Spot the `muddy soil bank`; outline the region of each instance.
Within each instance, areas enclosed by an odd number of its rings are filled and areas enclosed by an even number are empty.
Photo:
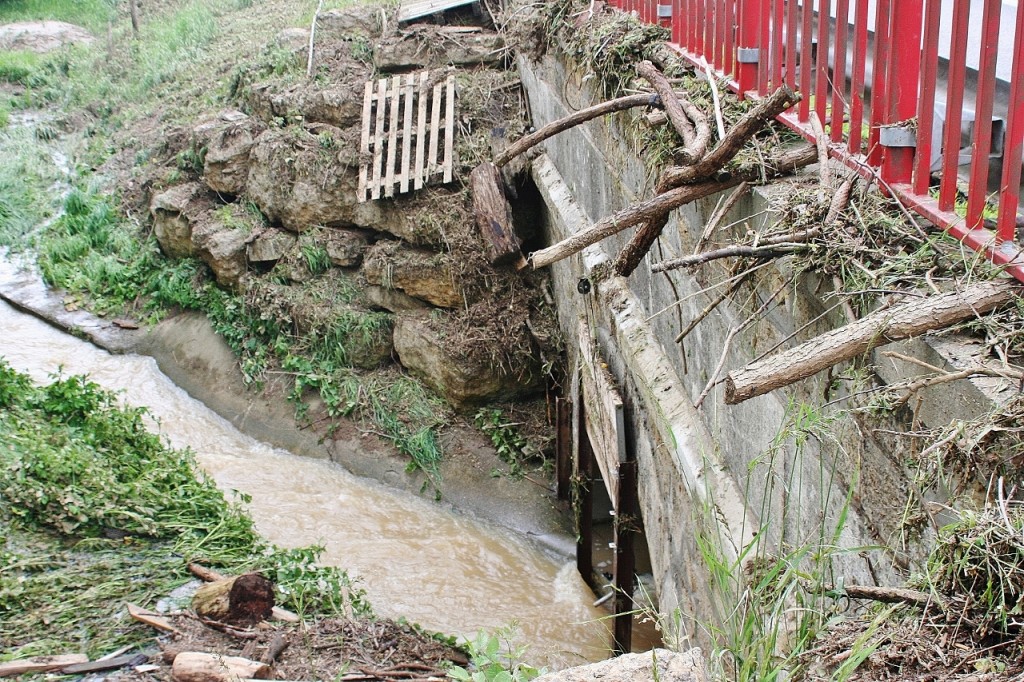
[[[67,311],[60,293],[47,289],[37,276],[10,262],[0,261],[0,299],[113,353],[136,353],[151,356],[168,378],[248,435],[301,456],[333,460],[354,474],[383,482],[392,487],[419,495],[423,489],[423,474],[406,472],[407,459],[352,420],[340,420],[331,434],[326,433],[327,420],[317,423],[315,404],[310,411],[313,426],[304,428],[295,422],[293,405],[286,401],[285,377],[272,378],[261,392],[246,387],[236,358],[203,315],[189,313],[167,318],[150,329],[124,329],[123,322],[102,319],[81,310]],[[445,457],[440,466],[440,505],[507,527],[530,537],[549,550],[568,558],[575,549],[568,514],[550,491],[529,480],[491,476],[503,464],[478,432],[467,424],[457,423],[442,434]]]

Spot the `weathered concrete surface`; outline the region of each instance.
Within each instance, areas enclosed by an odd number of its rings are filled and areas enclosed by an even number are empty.
[[[615,278],[597,283],[590,295],[577,294],[577,282],[621,250],[633,232],[628,230],[551,267],[561,326],[568,338],[574,338],[580,318],[586,320],[635,413],[641,504],[661,611],[681,610],[690,636],[699,643],[704,639],[695,622],[710,620],[716,587],[710,579],[696,541],[699,533],[716,545],[721,559],[733,561],[756,536],[765,549],[800,546],[837,532],[837,545],[848,548],[885,544],[895,536],[907,490],[902,468],[850,419],[822,425],[823,448],[812,438],[797,449],[790,439],[775,440],[793,404],[819,404],[833,382],[828,371],[796,386],[729,407],[723,406],[721,385],[713,389],[699,412],[692,407],[721,358],[727,335],[752,312],[730,301],[700,324],[680,347],[673,338],[718,292],[706,291],[708,275],[682,271],[652,275],[649,263],[689,253],[720,197],[714,196],[675,211],[658,244],[628,282]],[[545,155],[534,162],[533,176],[541,190],[550,219],[547,243],[553,243],[652,193],[653,184],[629,140],[627,113],[589,122],[545,142]],[[735,338],[725,359],[724,373],[741,366],[795,333],[794,343],[833,327],[838,318],[822,305],[820,281],[806,275],[784,289],[781,307]],[[565,69],[550,55],[536,63],[520,57],[519,66],[537,128],[571,112],[561,98],[564,92],[581,93],[571,104],[574,111],[595,100],[578,70]],[[833,560],[835,574],[854,584],[895,581],[893,565],[906,558],[880,551],[839,552]],[[765,227],[765,195],[739,203],[724,223],[739,219],[742,230]],[[756,277],[757,302],[752,309],[786,283],[791,273],[785,260]]]

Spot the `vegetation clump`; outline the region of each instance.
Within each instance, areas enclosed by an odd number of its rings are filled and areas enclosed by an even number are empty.
[[[243,506],[245,496],[231,502],[197,466],[191,451],[172,449],[147,429],[145,409],[121,406],[117,396],[81,376],[57,376],[46,386],[37,386],[0,359],[0,596],[0,660],[77,650],[99,656],[123,645],[139,645],[152,637],[150,630],[123,617],[125,601],[149,607],[188,580],[187,562],[198,561],[230,573],[259,569],[277,581],[280,603],[308,617],[343,613],[370,615],[370,606],[342,570],[316,564],[320,548],[281,550],[261,540]]]

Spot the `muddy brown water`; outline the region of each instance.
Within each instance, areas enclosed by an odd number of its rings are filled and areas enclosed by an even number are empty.
[[[432,631],[471,637],[480,629],[492,630],[517,622],[521,641],[529,647],[526,660],[555,669],[607,657],[607,613],[592,606],[593,595],[583,583],[571,561],[549,553],[510,531],[445,509],[429,501],[394,491],[373,481],[355,477],[334,463],[296,456],[249,438],[164,377],[151,358],[135,355],[113,355],[0,302],[0,357],[42,383],[55,373],[84,374],[106,388],[122,392],[126,403],[148,407],[161,433],[175,447],[193,449],[200,464],[225,491],[237,490],[253,497],[248,507],[262,535],[285,548],[320,543],[326,547],[323,561],[346,568],[365,590],[379,615],[406,618]]]

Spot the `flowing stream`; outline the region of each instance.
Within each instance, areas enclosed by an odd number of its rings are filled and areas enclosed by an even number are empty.
[[[250,438],[184,392],[163,375],[151,358],[135,355],[112,355],[0,302],[0,357],[41,383],[54,373],[86,374],[99,385],[123,393],[125,402],[149,408],[165,438],[175,447],[193,449],[202,467],[225,489],[251,494],[250,510],[262,535],[285,548],[321,543],[326,547],[323,561],[343,567],[365,588],[377,614],[395,618],[403,616],[431,630],[472,637],[479,629],[493,630],[516,621],[531,663],[558,668],[607,657],[608,638],[604,612],[591,606],[593,597],[569,560],[555,557],[505,529],[450,512],[429,501],[391,490],[375,482],[354,477],[334,463],[295,456]]]

